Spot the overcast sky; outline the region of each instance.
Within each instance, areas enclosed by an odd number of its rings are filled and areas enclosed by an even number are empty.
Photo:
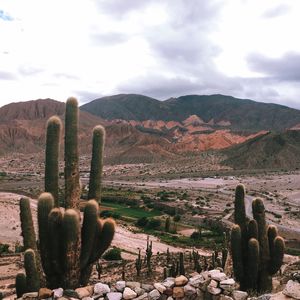
[[[163,100],[172,97],[189,94],[212,94],[219,93],[266,102],[273,102],[300,108],[300,41],[299,37],[300,19],[300,1],[288,0],[118,0],[0,0],[0,107],[6,103],[47,97],[63,101],[71,95],[78,97],[81,103],[103,96],[121,93],[139,93]]]

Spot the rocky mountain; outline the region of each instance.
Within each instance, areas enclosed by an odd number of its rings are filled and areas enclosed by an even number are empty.
[[[274,104],[257,102],[245,99],[238,99],[230,96],[218,95],[203,96],[195,95],[189,95],[162,101],[141,95],[131,94],[121,94],[113,96],[100,98],[83,105],[81,109],[101,117],[108,120],[119,119],[130,121],[145,121],[149,120],[156,121],[172,122],[173,121],[182,123],[193,115],[199,118],[205,123],[218,127],[227,127],[232,130],[253,131],[267,130],[281,132],[294,126],[300,125],[300,111],[285,106]]]

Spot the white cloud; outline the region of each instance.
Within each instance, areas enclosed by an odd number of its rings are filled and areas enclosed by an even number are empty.
[[[291,65],[293,58],[286,55],[288,53],[300,54],[300,42],[298,36],[300,5],[298,1],[290,0],[263,1],[259,0],[213,0],[198,1],[170,0],[162,1],[118,0],[102,1],[92,0],[65,1],[51,0],[3,0],[0,7],[0,33],[1,37],[0,54],[0,105],[14,101],[51,97],[62,101],[71,95],[78,96],[82,103],[94,97],[123,92],[137,93],[142,92],[162,98],[192,93],[222,93],[240,97],[252,97],[256,100],[280,102],[297,105],[300,89],[295,82],[299,78],[287,78],[284,83],[272,80],[272,70],[279,71],[269,66],[267,72],[258,67],[254,68],[249,65],[249,59],[253,53],[269,62],[277,61],[284,57]]]

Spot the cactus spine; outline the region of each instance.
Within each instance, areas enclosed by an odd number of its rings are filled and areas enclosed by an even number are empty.
[[[231,247],[234,273],[236,278],[240,283],[241,290],[254,290],[260,293],[264,292],[268,292],[272,290],[272,280],[271,276],[277,272],[282,264],[285,246],[284,241],[278,234],[276,226],[271,225],[267,226],[265,216],[265,208],[262,200],[258,198],[252,201],[252,208],[254,220],[247,220],[245,212],[245,205],[244,200],[245,194],[243,185],[239,185],[236,190],[235,205],[235,222],[238,223],[234,225],[231,232]]]
[[[78,136],[78,102],[76,98],[70,97],[67,101],[66,105],[65,122],[65,182],[65,208],[78,208],[79,206],[80,192],[79,165]]]
[[[105,131],[103,127],[99,125],[94,128],[93,133],[93,146],[91,164],[89,184],[89,188],[88,199],[95,199],[100,205],[101,197],[101,186],[103,166],[104,141],[105,139]]]
[[[38,201],[38,216],[39,236],[41,256],[48,287],[53,288],[61,287],[74,289],[87,284],[91,274],[93,265],[110,245],[115,231],[115,222],[111,219],[102,220],[98,217],[99,213],[99,205],[97,201],[93,200],[88,201],[84,210],[82,227],[80,220],[79,206],[80,192],[78,158],[78,140],[77,136],[78,126],[78,104],[76,98],[68,98],[66,107],[65,142],[65,158],[66,212],[57,206],[57,200],[53,198],[52,193],[42,193]],[[29,199],[23,197],[20,201],[20,215],[24,245],[27,249],[32,248],[27,255],[27,267],[26,271],[27,279],[33,277],[32,270],[39,270],[39,254],[37,250],[36,239],[31,215]],[[94,135],[100,132],[101,138],[93,143],[94,163],[94,171],[92,176],[96,178],[94,182],[95,194],[100,200],[100,190],[102,166],[103,149],[105,133],[103,127],[96,127]],[[46,156],[54,156],[50,158],[46,157],[46,162],[52,162],[58,166],[58,152],[48,149]],[[45,175],[45,184],[50,181],[55,172],[48,169]],[[53,123],[58,124],[57,120],[51,118],[48,123],[48,131]],[[43,281],[39,277],[36,282],[43,286]],[[59,140],[58,128],[54,139]],[[48,144],[53,137],[49,132]],[[18,281],[23,280],[19,274]],[[32,251],[36,253],[32,259]],[[95,169],[100,166],[100,170]]]
[[[59,148],[61,128],[61,121],[58,117],[54,116],[48,120],[47,125],[46,143],[46,147],[45,154],[46,152],[45,161],[45,192],[51,193],[54,199],[56,207],[59,207],[58,191],[59,169]]]

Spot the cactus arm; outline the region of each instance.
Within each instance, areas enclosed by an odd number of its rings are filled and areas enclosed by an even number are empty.
[[[23,294],[27,292],[27,282],[26,275],[23,273],[18,273],[16,277],[15,283],[17,298],[21,298]]]
[[[26,273],[26,283],[28,292],[34,292],[38,291],[40,287],[40,283],[39,276],[36,263],[36,259],[34,250],[30,249],[25,250],[24,259],[24,266]]]
[[[283,262],[283,260],[285,249],[285,243],[283,238],[279,236],[277,236],[273,241],[274,247],[273,245],[273,250],[271,253],[271,258],[269,267],[269,271],[271,275],[275,274],[280,268]]]
[[[259,267],[259,245],[258,241],[254,238],[251,238],[248,243],[248,251],[247,272],[247,288],[253,291],[257,290],[258,271]]]

